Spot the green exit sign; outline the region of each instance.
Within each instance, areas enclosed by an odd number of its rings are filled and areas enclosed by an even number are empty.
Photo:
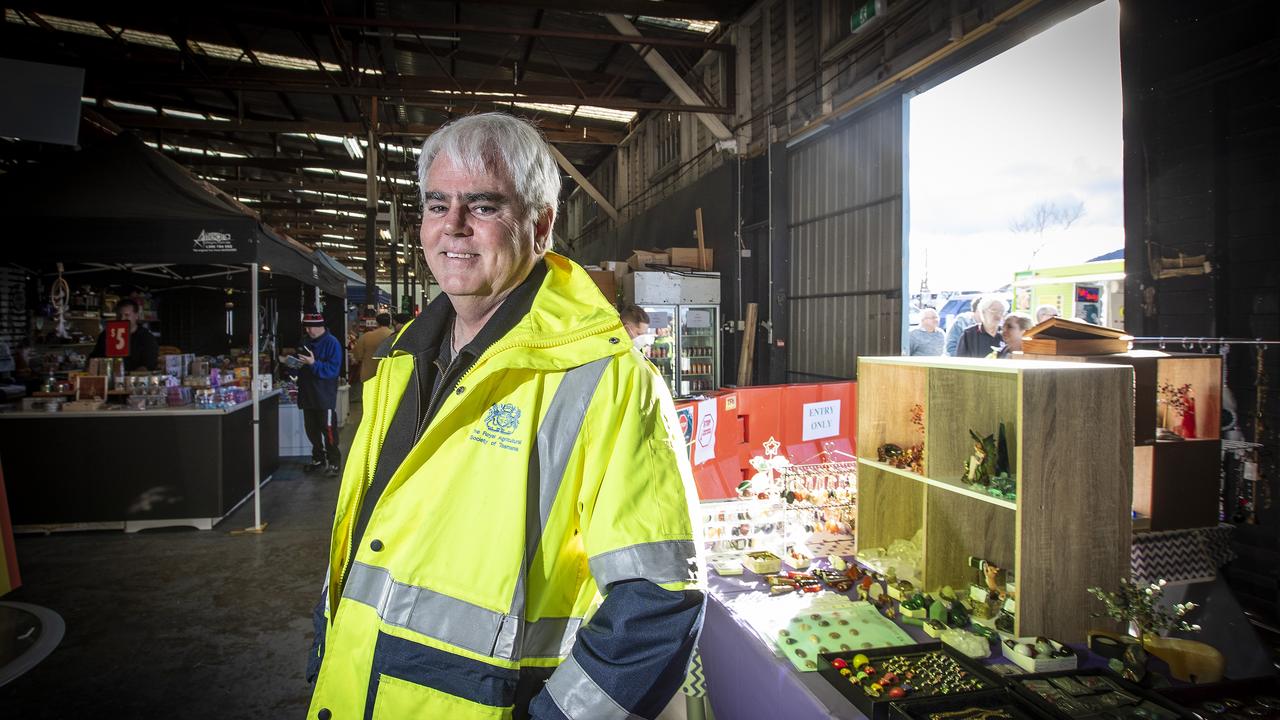
[[[855,33],[877,15],[878,8],[877,7],[879,0],[865,0],[867,1],[855,8],[851,16],[850,27],[850,32]]]

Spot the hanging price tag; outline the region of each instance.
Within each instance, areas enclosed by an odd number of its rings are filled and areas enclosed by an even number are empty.
[[[107,357],[127,357],[130,353],[130,321],[125,320],[107,322],[106,329],[105,353]]]

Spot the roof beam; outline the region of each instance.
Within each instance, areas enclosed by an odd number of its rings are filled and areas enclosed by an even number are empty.
[[[662,56],[652,48],[646,48],[633,44],[634,49],[639,53],[650,67],[668,86],[676,96],[689,105],[706,107],[704,102]],[[709,113],[730,114],[708,106],[704,111],[691,110],[718,140],[729,140],[733,138],[733,134],[720,119]],[[606,18],[621,33],[628,36],[639,37],[641,32],[627,19],[620,14],[607,14]]]
[[[616,223],[619,219],[619,215],[616,209],[608,199],[604,197],[584,175],[554,146],[549,146],[552,154],[558,163],[590,197],[594,199],[600,206]]]
[[[590,13],[611,12],[629,15],[642,15],[672,19],[729,21],[736,15],[731,8],[722,7],[733,3],[665,1],[659,3],[648,0],[469,0],[470,4],[507,6],[512,7],[530,7],[569,12],[586,12]]]
[[[334,170],[345,170],[364,173],[366,166],[364,161],[345,158],[300,158],[278,157],[267,158],[251,157],[241,158],[180,154],[170,154],[169,157],[185,165],[206,167],[245,168],[256,168],[281,171],[292,171],[305,167],[310,167]],[[379,171],[411,173],[416,171],[416,163],[385,163]]]
[[[218,79],[193,81],[189,78],[135,78],[124,76],[114,80],[114,84],[155,88],[178,87],[272,93],[282,92],[319,94],[358,97],[396,98],[411,104],[454,106],[474,102],[490,104],[516,102],[595,106],[615,109],[640,111],[645,110],[731,114],[733,109],[722,106],[709,106],[690,89],[686,95],[676,92],[685,104],[647,101],[623,97],[587,96],[575,95],[576,90],[562,83],[556,83],[563,94],[527,93],[519,87],[520,96],[512,96],[510,87],[502,88],[497,82],[488,90],[472,88],[460,91],[450,82],[429,82],[427,87],[415,87],[419,83],[352,86],[318,83],[274,81],[270,82]],[[681,85],[688,89],[666,62],[659,58],[662,64]],[[544,81],[529,81],[540,85]]]
[[[332,135],[358,135],[363,133],[363,126],[359,122],[260,120],[223,121],[187,119],[163,115],[149,115],[127,112],[108,113],[113,121],[127,127],[139,128],[236,133],[314,133]],[[553,126],[540,128],[550,142],[567,143],[617,145],[623,138],[623,131],[582,126],[563,128]],[[439,129],[440,125],[428,124],[397,125],[383,123],[379,128],[379,136],[384,137],[395,136],[424,137]]]

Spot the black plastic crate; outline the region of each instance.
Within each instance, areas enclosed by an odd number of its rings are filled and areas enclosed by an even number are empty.
[[[890,703],[927,698],[952,697],[966,697],[1003,687],[1003,682],[983,666],[940,642],[933,642],[913,645],[819,654],[819,674],[825,679],[871,720],[886,720],[889,716]],[[941,653],[953,659],[966,671],[981,682],[981,686],[977,691],[944,695],[914,693],[900,699],[889,698],[887,693],[875,698],[867,695],[860,686],[856,686],[840,675],[839,670],[831,665],[831,661],[838,658],[850,663],[856,655],[865,655],[872,665],[879,665],[889,657],[910,657],[927,655],[934,653]]]
[[[1104,669],[1075,669],[1055,672],[1012,676],[1007,679],[1009,686],[1038,709],[1059,720],[1121,720],[1127,718],[1140,718],[1144,720],[1171,720],[1194,719],[1194,715],[1174,702],[1139,687]],[[1054,684],[1054,679],[1071,678],[1083,685],[1095,688],[1094,692],[1078,694]],[[1037,687],[1045,683],[1061,697],[1062,701],[1050,700],[1037,691]],[[1134,699],[1120,703],[1126,697]]]
[[[955,713],[970,709],[1002,712],[1010,720],[1046,720],[1051,717],[1032,706],[1016,694],[1006,689],[1001,689],[966,694],[893,701],[889,705],[889,717],[893,720],[931,720],[934,715],[940,713]],[[959,720],[964,716],[952,716]]]

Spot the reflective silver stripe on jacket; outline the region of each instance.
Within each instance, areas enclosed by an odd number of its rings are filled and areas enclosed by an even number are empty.
[[[597,555],[589,559],[590,570],[602,594],[607,592],[608,587],[619,580],[644,579],[657,584],[696,581],[696,551],[693,541],[680,540],[645,543],[625,547]]]
[[[545,688],[561,712],[571,720],[640,720],[639,716],[633,715],[621,706],[594,681],[590,678],[571,654],[556,670],[547,682]]]
[[[386,569],[356,562],[351,567],[342,597],[373,607],[383,623],[408,629],[434,639],[484,655],[509,660],[517,660],[523,657],[562,657],[568,654],[582,621],[578,618],[545,618],[531,624],[521,622],[520,618],[492,611],[429,589],[395,581]],[[523,623],[523,643],[518,644]]]
[[[516,617],[524,616],[527,572],[532,563],[560,489],[573,450],[577,443],[588,408],[605,370],[614,358],[609,356],[569,370],[562,379],[538,429],[535,452],[530,459],[529,478],[526,492],[525,551],[518,574],[509,614]],[[526,639],[525,657],[565,656],[572,645],[572,637],[559,653],[547,653],[545,643],[535,652],[527,646],[534,640]],[[528,627],[526,633],[532,633],[535,627]]]

